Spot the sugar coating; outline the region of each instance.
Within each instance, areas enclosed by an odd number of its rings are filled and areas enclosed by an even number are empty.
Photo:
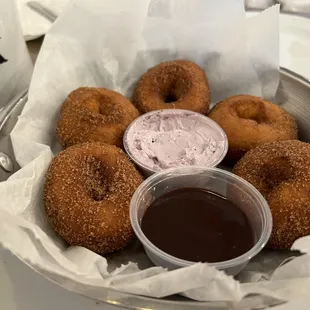
[[[207,78],[205,72],[196,64],[190,61],[182,60],[178,60],[174,61],[169,61],[161,63],[150,69],[144,74],[138,82],[133,97],[133,103],[141,113],[145,113],[151,111],[163,109],[185,109],[204,114],[208,112],[210,101],[210,93]]]
[[[129,206],[132,195],[143,180],[133,163],[129,160],[122,150],[114,146],[100,143],[86,143],[70,147],[58,154],[53,160],[47,172],[44,190],[44,201],[47,216],[56,232],[69,244],[83,246],[100,254],[111,253],[124,247],[132,240],[133,234],[129,217]]]
[[[225,132],[228,138],[229,144],[229,148],[227,156],[231,159],[236,160],[240,159],[246,152],[262,144],[276,141],[297,139],[297,127],[296,122],[292,116],[279,106],[263,99],[258,97],[247,95],[236,95],[228,98],[217,104],[209,114],[209,117],[219,124]]]
[[[273,216],[273,228],[269,244],[270,248],[281,249],[289,249],[295,240],[303,236],[310,234],[310,144],[294,140],[289,141],[279,141],[262,145],[248,152],[235,166],[233,172],[255,186],[267,200]]]
[[[101,142],[122,147],[122,141],[123,135],[127,127],[133,120],[139,116],[138,110],[134,107],[130,101],[120,94],[116,92],[107,89],[101,88],[82,87],[71,92],[64,103],[61,108],[60,115],[56,130],[57,136],[62,146],[67,147],[75,144],[87,142]]]

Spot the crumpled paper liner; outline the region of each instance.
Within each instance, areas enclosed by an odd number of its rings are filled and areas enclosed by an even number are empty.
[[[103,299],[104,288],[108,287],[124,292],[158,298],[180,293],[190,298],[202,301],[225,301],[239,304],[241,308],[264,306],[304,295],[309,279],[310,264],[308,255],[299,257],[285,264],[272,272],[282,261],[295,253],[263,252],[253,260],[239,277],[242,281],[259,281],[242,283],[206,264],[199,263],[189,267],[169,272],[161,267],[153,267],[138,242],[123,251],[105,258],[81,247],[68,247],[51,229],[46,219],[43,205],[42,192],[46,170],[52,158],[60,149],[55,137],[55,129],[60,107],[69,92],[80,86],[99,86],[109,88],[130,96],[136,81],[148,68],[164,60],[187,58],[200,64],[207,72],[214,102],[233,94],[245,92],[268,98],[274,97],[279,80],[278,61],[278,6],[274,7],[251,19],[246,19],[242,1],[219,0],[215,1],[193,0],[142,0],[86,1],[76,0],[71,3],[46,36],[42,49],[37,61],[29,93],[29,99],[11,136],[16,158],[22,168],[7,181],[0,184],[0,244],[33,268],[64,287],[94,298]],[[294,249],[308,249],[309,239],[295,244]],[[271,268],[269,263],[276,260],[277,264]],[[243,298],[254,293],[256,298]]]

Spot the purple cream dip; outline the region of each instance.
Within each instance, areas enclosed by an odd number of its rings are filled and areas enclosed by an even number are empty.
[[[194,165],[213,167],[220,163],[226,154],[228,146],[227,138],[224,132],[214,121],[203,115],[192,111],[171,109],[150,112],[141,116],[132,123],[128,128],[124,136],[124,143],[125,149],[134,162],[142,168],[148,170],[149,174],[164,169],[181,166]]]

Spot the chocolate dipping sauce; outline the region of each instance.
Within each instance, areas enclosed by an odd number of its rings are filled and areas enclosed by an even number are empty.
[[[177,258],[194,262],[218,262],[227,260],[238,257],[251,249],[254,245],[254,237],[252,227],[245,213],[232,202],[221,196],[205,189],[193,188],[188,187],[175,190],[165,194],[154,201],[147,209],[142,219],[141,228],[146,237],[157,247],[163,251]]]

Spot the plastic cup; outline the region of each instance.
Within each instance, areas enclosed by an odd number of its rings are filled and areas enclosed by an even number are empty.
[[[204,115],[192,111],[180,109],[167,109],[163,110],[158,110],[146,113],[142,115],[132,122],[128,127],[124,135],[123,140],[124,148],[126,152],[134,163],[138,166],[141,172],[147,177],[157,172],[157,171],[148,166],[143,162],[136,158],[132,151],[129,143],[128,142],[137,124],[146,120],[155,114],[159,114],[163,117],[169,117],[170,113],[176,114],[182,116],[185,114],[189,114],[194,115],[202,121],[208,126],[212,132],[212,137],[217,141],[221,141],[222,145],[218,147],[217,151],[214,154],[210,159],[207,166],[210,167],[214,167],[218,165],[223,160],[227,153],[228,149],[228,140],[226,135],[223,129],[215,122],[211,119]]]
[[[209,168],[198,166],[187,166],[164,170],[152,175],[141,184],[133,195],[130,205],[130,217],[132,226],[136,235],[142,243],[147,254],[154,264],[171,270],[188,266],[195,263],[174,257],[164,252],[158,248],[148,240],[141,229],[141,221],[146,210],[154,200],[166,193],[182,187],[194,187],[206,189],[215,192],[233,202],[242,209],[250,221],[253,231],[255,244],[249,251],[240,256],[226,261],[222,261],[209,264],[231,275],[235,275],[239,273],[251,259],[261,251],[266,244],[270,236],[272,227],[272,216],[268,204],[261,194],[249,183],[241,178],[227,171],[216,168]]]

